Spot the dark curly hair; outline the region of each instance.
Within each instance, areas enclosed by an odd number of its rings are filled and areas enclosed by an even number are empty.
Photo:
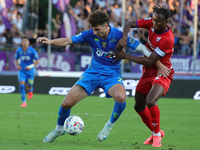
[[[95,27],[99,25],[103,25],[105,23],[109,24],[109,18],[108,14],[107,14],[104,12],[100,10],[97,10],[95,11],[90,14],[89,13],[88,20],[88,21],[92,27]]]
[[[153,8],[153,13],[155,13],[163,15],[163,16],[167,21],[171,16],[172,15],[170,9],[165,8],[160,6],[161,5],[155,5]]]

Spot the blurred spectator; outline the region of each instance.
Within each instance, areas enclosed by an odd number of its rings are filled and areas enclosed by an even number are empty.
[[[189,30],[187,29],[182,33],[184,34],[179,37],[180,38],[181,50],[181,55],[188,55],[192,54],[192,51],[190,45],[192,41],[193,37],[194,36],[189,35]]]
[[[22,30],[23,20],[22,19],[22,15],[18,12],[15,20],[13,20],[13,24],[16,24],[16,27],[20,30]]]
[[[2,20],[0,18],[0,34],[5,32],[6,28],[6,26],[4,25]]]
[[[52,22],[53,22],[55,29],[55,33],[56,31],[59,38],[60,36],[60,30],[62,23],[61,18],[59,12],[57,15],[56,13],[56,18],[52,18]]]
[[[0,48],[5,47],[2,45],[6,44],[7,40],[3,33],[0,33]]]
[[[13,42],[15,50],[20,47],[21,43],[22,40],[20,35],[18,33],[16,34],[15,35],[13,39]]]

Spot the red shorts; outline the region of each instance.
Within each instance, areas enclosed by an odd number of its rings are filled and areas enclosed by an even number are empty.
[[[164,92],[163,96],[165,95],[168,90],[173,78],[173,74],[171,74],[166,78],[162,76],[157,76],[157,72],[156,74],[153,74],[143,73],[142,77],[140,79],[136,88],[136,91],[143,94],[148,95],[149,92],[154,84],[158,84],[162,86],[164,88]]]

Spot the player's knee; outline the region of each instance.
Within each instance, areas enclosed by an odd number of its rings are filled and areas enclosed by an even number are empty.
[[[121,93],[118,93],[118,94],[114,96],[115,101],[117,101],[119,103],[124,103],[126,99],[126,95]]]
[[[68,109],[70,109],[75,105],[71,102],[67,101],[63,101],[61,105],[63,106],[61,107]]]
[[[136,103],[135,102],[134,108],[136,112],[140,112],[144,111],[144,110],[146,106],[147,105],[139,105]]]
[[[156,102],[156,100],[152,99],[151,100],[147,100],[147,105],[148,107],[152,107],[155,106]]]

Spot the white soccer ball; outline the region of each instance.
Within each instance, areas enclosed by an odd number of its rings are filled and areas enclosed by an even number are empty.
[[[78,116],[70,116],[65,120],[64,125],[64,129],[68,134],[73,135],[77,135],[81,133],[82,133],[82,132],[84,128],[84,121]]]

